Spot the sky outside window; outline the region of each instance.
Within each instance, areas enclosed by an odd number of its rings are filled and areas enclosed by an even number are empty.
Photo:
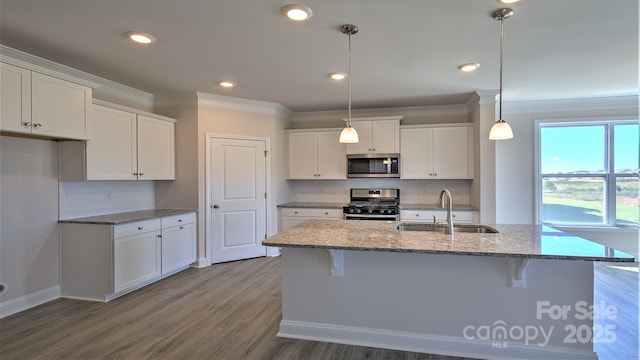
[[[580,172],[601,173],[605,170],[605,128],[602,124],[597,126],[546,127],[541,128],[541,174],[563,174]],[[621,147],[627,148],[623,139]]]

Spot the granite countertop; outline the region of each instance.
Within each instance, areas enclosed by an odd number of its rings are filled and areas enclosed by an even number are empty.
[[[96,224],[107,225],[115,225],[151,219],[164,217],[186,213],[195,212],[195,210],[189,209],[150,209],[144,210],[130,212],[116,213],[78,218],[59,220],[58,223]]]
[[[636,261],[633,256],[617,250],[610,252],[602,245],[545,226],[527,225],[490,225],[498,230],[499,234],[481,233],[456,233],[452,236],[437,232],[409,231],[400,231],[396,229],[396,222],[390,221],[325,220],[309,220],[277,234],[263,241],[263,245],[270,246],[349,250],[421,253],[510,257],[519,258],[625,262]]]
[[[347,205],[348,202],[341,203],[333,202],[291,202],[278,205],[279,208],[317,208],[340,209]],[[434,204],[418,203],[408,203],[410,204],[400,203],[399,206],[400,210],[438,210],[447,211],[439,208]],[[476,208],[469,205],[453,205],[453,211],[477,211]]]

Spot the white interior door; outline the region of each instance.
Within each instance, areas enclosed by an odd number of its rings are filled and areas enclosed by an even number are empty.
[[[210,183],[209,181],[210,206],[209,211],[211,228],[207,230],[211,235],[211,257],[212,263],[217,263],[262,256],[266,256],[266,248],[260,244],[267,234],[266,197],[266,142],[259,140],[234,139],[210,137],[209,155]]]

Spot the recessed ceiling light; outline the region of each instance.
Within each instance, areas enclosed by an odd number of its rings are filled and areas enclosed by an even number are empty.
[[[496,0],[497,2],[505,4],[511,4],[521,1],[519,0]]]
[[[462,64],[457,67],[460,71],[465,72],[471,72],[476,70],[481,65],[478,63],[464,63],[466,64]]]
[[[331,79],[336,80],[338,81],[343,80],[347,77],[347,74],[342,72],[333,72],[335,73],[330,73],[329,76]]]
[[[227,88],[231,88],[236,86],[236,83],[231,81],[220,81],[218,84],[223,87]]]
[[[130,31],[126,33],[125,33],[128,38],[133,41],[137,43],[144,44],[148,44],[156,42],[156,38],[149,34],[140,32]]]
[[[312,16],[313,12],[308,6],[296,4],[291,4],[283,7],[282,10],[282,14],[288,18],[295,21],[303,21],[308,19]]]

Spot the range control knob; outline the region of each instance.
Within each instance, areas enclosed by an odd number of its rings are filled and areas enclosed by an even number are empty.
[[[352,212],[353,214],[354,210],[353,208],[349,208],[348,210],[351,214]]]
[[[356,209],[356,213],[361,213],[361,209]]]
[[[370,208],[368,211],[369,214],[372,214],[373,212],[372,208],[371,210]]]

